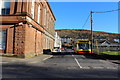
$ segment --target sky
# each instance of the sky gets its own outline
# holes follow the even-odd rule
[[[53,12],[56,18],[55,29],[85,29],[90,30],[90,18],[88,18],[88,20],[85,26],[82,25],[84,25],[86,21],[88,16],[90,15],[90,11],[100,12],[105,11],[109,11],[118,9],[118,2],[49,2]],[[102,13],[93,13],[93,30],[96,31],[100,31],[114,33],[118,33],[118,11],[114,11],[116,12]]]

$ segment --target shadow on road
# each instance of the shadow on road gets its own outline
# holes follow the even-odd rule
[[[99,54],[101,55],[95,54],[86,54],[85,56],[86,58],[90,58],[95,59],[93,58],[98,59],[111,60],[120,60],[120,56],[113,55],[109,55]]]
[[[47,55],[73,55],[71,54],[75,55],[79,55],[77,56],[82,55],[84,55],[86,58],[97,59],[110,60],[120,60],[120,56],[118,55],[119,56],[113,55],[109,55],[101,54],[97,55],[99,54],[78,54],[74,52],[53,52]]]
[[[96,79],[97,78],[115,78],[115,77],[117,78],[118,77],[117,72],[118,71],[112,70],[90,70],[92,69],[87,70],[79,69],[80,70],[76,69],[69,69],[61,67],[58,66],[58,67],[51,66],[43,64],[38,66],[39,65],[34,66],[36,65],[32,66],[34,65],[20,64],[6,64],[2,66],[2,77],[4,78],[15,78],[11,80],[14,80],[16,78],[18,80],[20,79],[18,78],[23,78],[22,80],[30,78],[34,80],[34,78],[48,78],[46,79],[53,78],[59,78],[57,79],[62,78],[88,78],[88,79],[95,78],[95,79],[91,79],[93,80],[97,80]],[[6,80],[8,79],[4,79]],[[83,79],[85,80],[87,80],[85,79]],[[101,79],[103,80],[105,79]],[[107,79],[109,80],[111,79]]]

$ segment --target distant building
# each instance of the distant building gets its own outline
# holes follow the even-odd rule
[[[54,15],[52,11],[48,2],[45,1],[47,0],[41,0],[44,2],[42,2],[39,0],[35,1],[37,0],[18,0],[15,2],[13,2],[17,0],[13,0],[12,1],[11,3],[10,0],[6,0],[10,2],[6,2],[3,0],[1,0],[0,3],[2,3],[2,5],[0,5],[0,41],[0,52],[4,53],[13,54],[19,55],[23,57],[30,57],[39,54],[43,53],[43,50],[48,49],[53,49],[54,45],[54,39],[55,41],[54,34],[55,30],[54,29],[54,24],[56,20]],[[27,1],[29,2],[24,2]]]
[[[98,40],[94,42],[94,46],[97,46],[100,48],[120,48],[120,43],[116,41],[110,40]],[[96,45],[96,44],[97,44],[98,45]]]
[[[60,49],[62,45],[60,36],[59,36],[57,32],[55,32],[55,40],[54,47],[59,47]]]
[[[72,38],[68,37],[63,37],[61,38],[62,42],[62,47],[65,48],[72,48],[73,46],[73,42]]]
[[[64,43],[71,43],[72,42],[72,38],[68,37],[63,37],[61,39],[63,44]]]

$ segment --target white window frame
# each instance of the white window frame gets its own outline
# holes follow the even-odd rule
[[[48,9],[44,8],[44,24],[46,27],[46,20],[47,14],[47,10]]]
[[[34,10],[35,4],[35,0],[32,0],[32,4],[31,11],[32,17],[34,20]]]
[[[41,13],[41,8],[39,4],[38,9],[38,17],[37,21],[40,25],[40,21]]]

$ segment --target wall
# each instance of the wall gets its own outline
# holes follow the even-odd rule
[[[40,53],[42,53],[43,49],[42,45],[43,41],[42,40],[43,36],[42,38],[42,33],[34,28],[32,27],[28,27],[30,26],[26,25],[26,30],[25,37],[26,35],[25,40],[25,53],[28,54],[36,55]]]
[[[32,17],[31,2],[11,2],[10,5],[10,14],[8,15],[4,15],[0,16],[0,20],[2,20],[2,28],[4,28],[7,32],[6,50],[6,53],[18,54],[19,55],[22,57],[32,57],[33,55],[37,55],[41,53],[43,53],[43,49],[52,49],[54,45],[54,26],[55,18],[49,5],[47,2],[35,2],[34,10],[35,10],[34,18]],[[42,24],[44,23],[44,17],[45,11],[44,13],[44,8],[48,9],[47,10],[46,14],[47,12],[46,18],[47,16],[46,23],[47,23],[46,25]],[[40,22],[41,23],[37,22],[38,18],[38,7],[40,5]],[[17,0],[19,1],[21,0]]]

